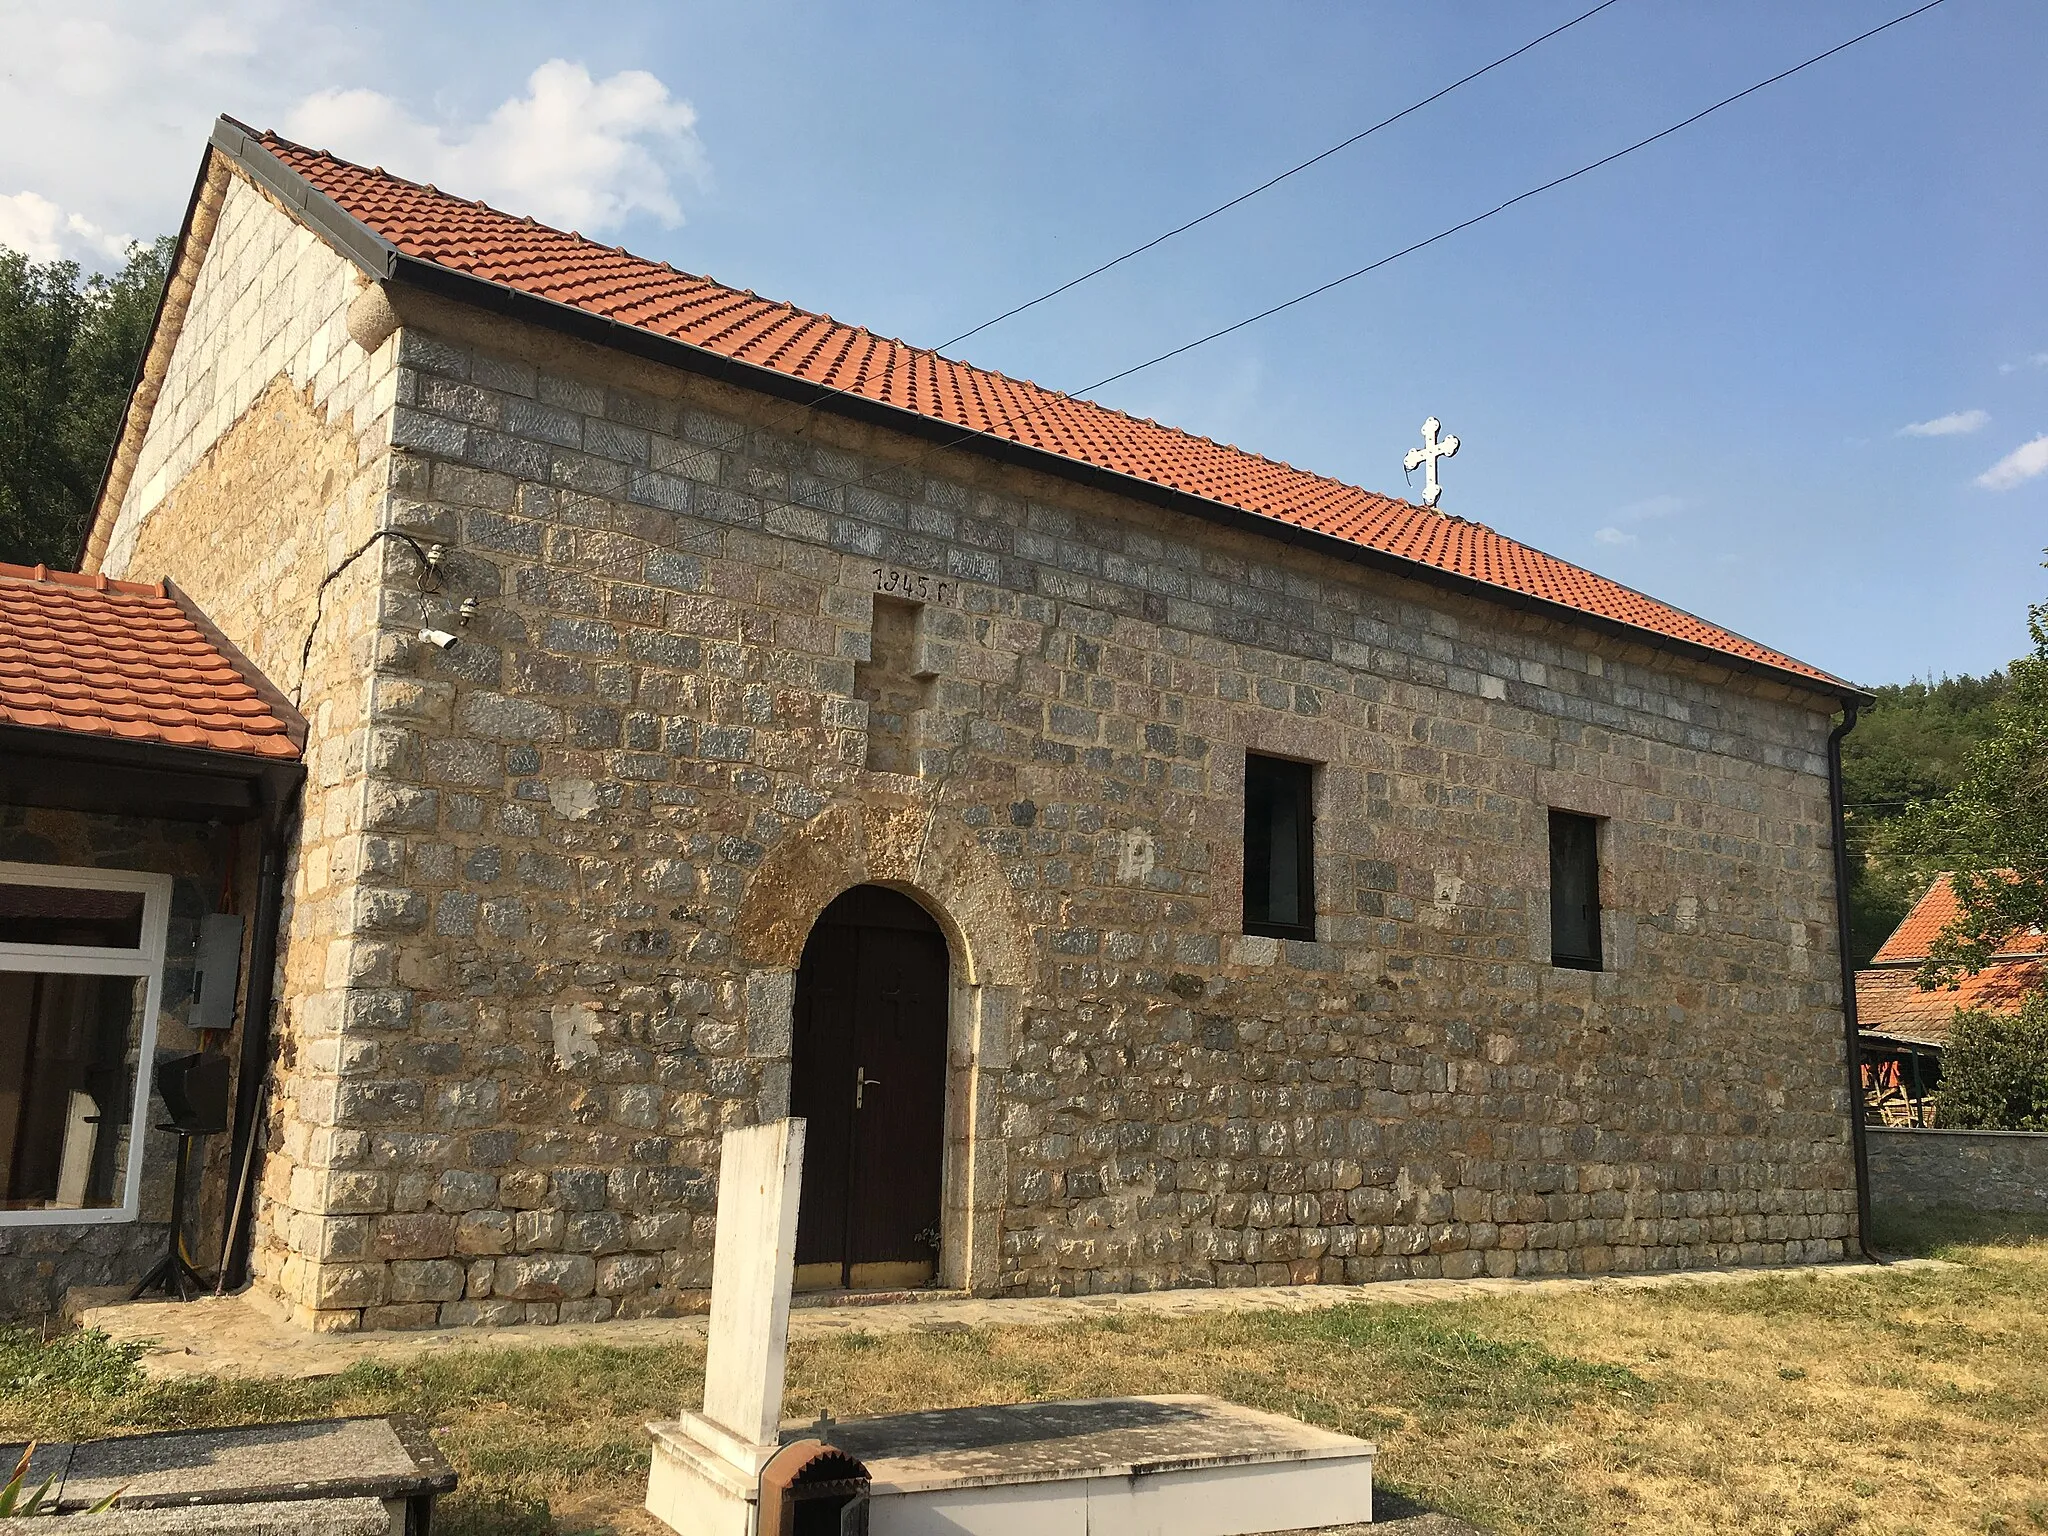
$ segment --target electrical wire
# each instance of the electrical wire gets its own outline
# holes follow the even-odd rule
[[[1222,214],[1424,108],[1602,12],[1619,0],[1602,0],[1599,4],[1403,109],[1191,219],[1099,265],[938,344],[933,350],[943,351],[1074,288]]]
[[[939,446],[949,448],[976,437],[987,436],[1017,425],[1055,404],[1086,395],[1300,305],[1493,218],[1523,202],[1553,190],[1640,151],[1748,97],[1945,4],[1947,0],[1929,1],[1734,93],[1634,143],[1516,195],[1484,211],[1323,284],[1070,392],[1054,393],[1038,405],[1000,419],[989,427],[969,429]]]
[[[442,584],[440,545],[423,546],[417,538],[401,530],[385,528],[374,531],[322,578],[312,601],[313,617],[303,638],[297,679],[292,694],[293,707],[299,706],[311,653],[324,610],[324,600],[329,587],[374,546],[386,539],[401,543],[412,551],[419,563],[417,580],[422,596],[439,592]]]

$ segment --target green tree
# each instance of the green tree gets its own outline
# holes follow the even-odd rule
[[[1937,798],[1955,787],[1971,749],[1994,732],[1997,706],[2008,688],[2004,672],[1994,672],[1984,677],[1945,677],[1939,680],[1875,688],[1875,701],[1843,743],[1843,775],[1849,866],[1852,956],[1856,965],[1864,966],[1923,891],[1926,883],[1915,865],[1885,852],[1887,830],[1913,803]]]
[[[20,253],[0,247],[0,560],[69,568],[76,562],[82,535],[147,339],[174,243],[166,236],[149,245],[133,245],[119,273],[85,275],[74,262],[34,263]]]
[[[1924,877],[1943,869],[1951,871],[1959,910],[1956,920],[1934,941],[1920,975],[1921,986],[1932,987],[1981,969],[2016,930],[2048,928],[2048,602],[2030,608],[2029,629],[2035,648],[2010,666],[2007,690],[1996,706],[1992,734],[1968,752],[1954,786],[1937,798],[1914,806],[1896,820],[1886,839],[1888,851],[1910,861]]]
[[[1944,1051],[1938,1117],[1943,1128],[2048,1131],[2048,991],[2030,993],[2017,1016],[1958,1010]]]

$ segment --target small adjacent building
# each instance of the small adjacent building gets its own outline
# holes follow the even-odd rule
[[[1463,520],[993,373],[223,120],[206,152],[159,317],[75,579],[14,578],[80,605],[192,600],[281,733],[208,759],[249,765],[241,811],[172,819],[133,776],[93,779],[111,798],[9,811],[14,865],[72,885],[111,865],[168,876],[170,915],[273,910],[278,946],[234,1039],[243,1114],[205,1198],[251,1236],[251,1276],[311,1328],[479,1325],[666,1314],[703,1302],[721,1132],[794,1112],[810,1121],[797,1261],[806,1285],[938,1284],[988,1294],[1624,1270],[1835,1259],[1857,1243],[1856,1099],[1845,1020],[1831,731],[1854,686],[1782,653]],[[144,956],[170,1040],[189,929]],[[250,863],[271,825],[283,860],[274,903]],[[52,1252],[104,1242],[72,1224]],[[90,735],[44,721],[39,744]]]
[[[1940,1084],[1942,1055],[1958,1010],[2017,1015],[2027,995],[2048,986],[2048,937],[2027,929],[2011,935],[1982,970],[1959,977],[1954,985],[1921,990],[1915,978],[1935,938],[1958,916],[1958,907],[1949,874],[1940,874],[1874,955],[1870,966],[1856,972],[1855,993],[1867,1114],[1890,1126],[1932,1124],[1928,1100]]]
[[[165,1251],[178,1138],[166,1132],[158,1064],[201,1053],[218,1058],[243,1099],[237,1135],[195,1141],[186,1246],[206,1269],[218,1268],[236,1171],[247,1159],[266,1039],[246,1028],[249,979],[268,976],[275,945],[285,812],[298,788],[304,721],[177,587],[0,565],[0,1317],[52,1311],[70,1286],[136,1282]],[[256,1014],[269,1009],[259,982]]]

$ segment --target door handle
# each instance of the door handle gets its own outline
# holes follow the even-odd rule
[[[855,1099],[855,1110],[863,1109],[865,1088],[875,1086],[881,1086],[880,1080],[866,1079],[864,1065],[856,1066]]]

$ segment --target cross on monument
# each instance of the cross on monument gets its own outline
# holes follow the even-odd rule
[[[1435,509],[1442,492],[1437,461],[1455,455],[1461,442],[1455,435],[1438,438],[1441,424],[1438,418],[1431,416],[1422,425],[1423,448],[1409,450],[1404,459],[1404,470],[1411,472],[1419,467],[1425,468],[1425,486],[1421,503],[1426,507]]]

